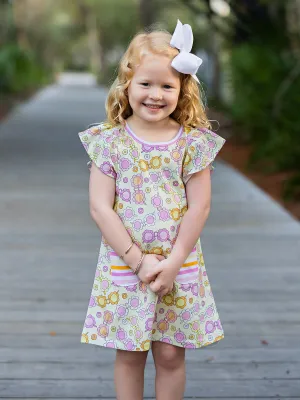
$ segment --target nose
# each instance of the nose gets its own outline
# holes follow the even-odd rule
[[[151,92],[149,97],[152,99],[157,101],[162,99],[162,95],[160,91],[160,89],[156,88],[158,89],[153,89]]]

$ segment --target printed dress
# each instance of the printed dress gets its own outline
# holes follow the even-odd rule
[[[90,158],[101,171],[115,180],[116,187],[114,209],[122,221],[128,233],[141,250],[148,254],[161,254],[167,258],[170,254],[177,238],[181,221],[187,209],[185,186],[192,174],[209,166],[212,171],[212,162],[226,140],[209,130],[202,128],[181,127],[176,136],[171,141],[154,143],[142,140],[127,126],[118,125],[114,127],[103,122],[79,133],[79,137]],[[161,297],[152,292],[148,285],[144,284],[122,260],[102,237],[96,272],[81,339],[81,343],[90,343],[110,348],[134,351],[148,351],[152,341],[160,341],[190,349],[195,349],[217,342],[225,337],[205,267],[200,240],[198,239],[194,248],[180,269],[171,293]]]

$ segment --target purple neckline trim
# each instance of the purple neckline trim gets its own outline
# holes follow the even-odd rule
[[[125,128],[128,133],[135,139],[139,142],[150,146],[154,145],[155,146],[159,145],[160,146],[168,145],[173,143],[177,140],[178,140],[181,135],[183,131],[183,126],[180,126],[179,130],[177,134],[172,140],[164,142],[149,142],[144,140],[140,138],[132,131],[127,122],[126,123]]]

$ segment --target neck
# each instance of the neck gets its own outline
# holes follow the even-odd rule
[[[170,122],[171,118],[169,117],[166,118],[160,121],[149,122],[142,119],[135,115],[131,115],[127,120],[129,124],[130,123],[134,124],[135,129],[140,130],[146,131],[150,131],[164,129],[168,128],[170,126]]]

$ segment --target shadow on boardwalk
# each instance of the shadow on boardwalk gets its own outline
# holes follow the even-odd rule
[[[29,102],[19,107],[0,127],[1,209],[1,245],[0,398],[114,398],[112,370],[115,352],[111,350],[80,344],[80,335],[95,272],[97,255],[101,237],[89,214],[88,205],[88,171],[86,167],[87,159],[76,133],[92,122],[104,119],[105,90],[90,86],[69,86],[65,80],[63,86],[54,85],[40,92]],[[205,259],[209,277],[225,332],[225,338],[216,346],[197,351],[187,351],[187,369],[188,379],[185,398],[241,399],[246,398],[300,398],[300,358],[299,337],[300,277],[299,273],[300,245],[300,225],[263,193],[225,164],[217,163],[213,178],[213,198],[211,214],[202,236]],[[154,397],[154,369],[150,353],[146,371],[145,398]]]

